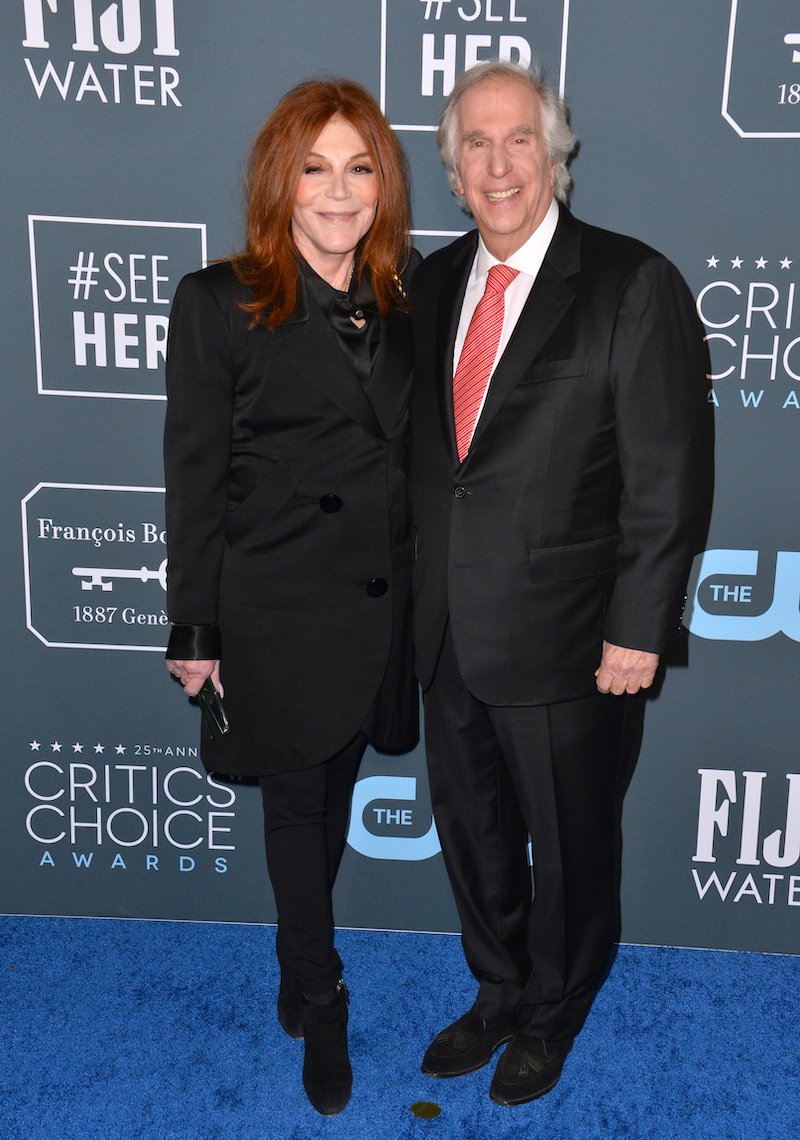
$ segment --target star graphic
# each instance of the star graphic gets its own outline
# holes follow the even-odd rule
[[[122,755],[120,754],[124,754],[126,750],[125,747],[120,744],[118,744],[115,749],[116,753]]]
[[[764,269],[768,263],[767,259],[764,259],[762,255],[755,263],[758,269]]]
[[[72,745],[74,753],[81,753],[83,749],[82,743],[76,743]]]
[[[707,259],[707,264],[709,268],[716,268],[718,265],[718,259],[713,256]]]
[[[97,753],[103,753],[104,751],[104,746],[99,743],[97,743],[94,747],[94,752]]]
[[[737,269],[741,268],[743,264],[742,259],[737,256],[736,258],[732,259],[731,264],[733,268]]]
[[[31,750],[36,751],[40,751],[40,742],[35,740],[31,742],[29,742]]]
[[[785,258],[780,261],[781,269],[789,269],[792,263],[791,259]]]
[[[62,746],[58,741],[52,743],[51,747],[53,752],[60,752],[62,747]]]

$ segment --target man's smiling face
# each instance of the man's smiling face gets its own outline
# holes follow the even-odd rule
[[[553,197],[555,164],[549,160],[541,128],[541,111],[537,93],[523,81],[510,77],[482,81],[467,90],[457,105],[457,159],[458,189],[464,195],[489,253],[503,262],[523,245],[543,220]]]

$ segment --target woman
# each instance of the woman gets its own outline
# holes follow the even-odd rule
[[[310,82],[299,85],[284,98],[255,139],[249,167],[246,248],[241,255],[184,278],[178,289],[171,317],[167,377],[168,402],[165,444],[169,557],[168,602],[172,628],[166,664],[192,697],[209,676],[224,699],[231,732],[202,736],[202,758],[209,771],[259,777],[264,806],[267,861],[278,909],[279,1021],[291,1036],[305,1039],[303,1082],[311,1104],[324,1115],[338,1114],[349,1100],[352,1078],[347,1049],[347,993],[332,938],[331,892],[344,847],[351,792],[367,741],[380,750],[408,751],[417,740],[417,700],[407,628],[411,545],[407,513],[405,463],[408,394],[412,360],[410,321],[405,298],[409,260],[406,182],[403,153],[373,98],[354,82]]]

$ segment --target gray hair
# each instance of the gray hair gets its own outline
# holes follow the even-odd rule
[[[535,62],[529,69],[506,60],[489,60],[476,65],[459,76],[440,114],[436,139],[442,160],[446,168],[449,186],[464,211],[470,213],[464,196],[458,192],[457,152],[458,146],[458,104],[466,92],[481,82],[496,79],[516,79],[526,84],[537,94],[540,103],[542,130],[549,160],[555,163],[554,180],[554,196],[566,204],[572,180],[566,165],[576,150],[578,141],[570,127],[567,107],[557,92],[545,84],[541,67]]]

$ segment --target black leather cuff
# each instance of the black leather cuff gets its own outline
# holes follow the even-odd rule
[[[218,625],[203,625],[173,624],[169,640],[166,657],[171,660],[219,660],[221,653],[220,631]]]

